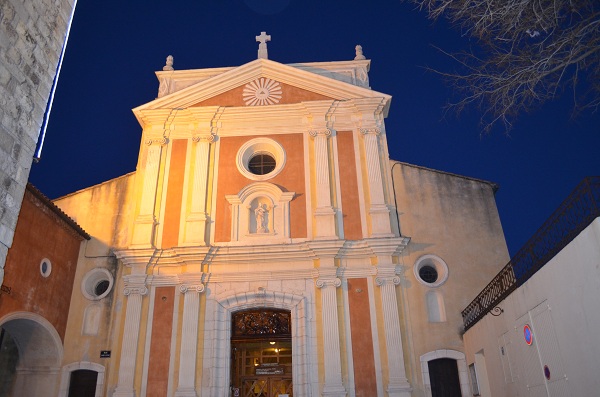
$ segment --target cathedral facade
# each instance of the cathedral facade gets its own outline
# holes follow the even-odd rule
[[[92,238],[82,243],[65,333],[63,361],[56,396],[80,396],[87,387],[94,396],[212,396],[471,396],[462,340],[460,311],[509,258],[494,200],[495,184],[389,160],[386,135],[385,121],[392,97],[369,88],[369,62],[357,46],[355,60],[284,65],[268,59],[263,33],[257,59],[238,67],[174,71],[172,57],[158,75],[158,98],[133,110],[142,128],[137,171],[55,200]]]

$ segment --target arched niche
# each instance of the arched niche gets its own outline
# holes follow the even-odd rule
[[[264,244],[285,242],[290,240],[290,202],[295,197],[295,192],[285,192],[276,185],[268,182],[257,182],[244,187],[237,195],[227,195],[226,199],[232,207],[231,215],[232,229],[231,242],[237,242]]]

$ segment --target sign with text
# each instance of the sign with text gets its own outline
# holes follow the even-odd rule
[[[279,375],[284,374],[284,367],[276,364],[275,365],[271,364],[271,365],[267,364],[263,364],[256,367],[255,368],[255,375]]]

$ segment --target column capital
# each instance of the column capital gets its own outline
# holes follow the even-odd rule
[[[389,285],[393,285],[395,286],[400,284],[401,280],[399,276],[384,276],[380,277],[376,277],[375,280],[376,285],[382,287],[380,286]]]
[[[377,127],[372,127],[370,128],[359,128],[360,133],[364,135],[371,135],[369,134],[377,135],[377,136],[381,134],[381,129]]]
[[[148,292],[148,288],[145,286],[128,286],[124,288],[123,292],[125,296],[128,296],[134,294],[138,294],[142,296],[146,296]]]
[[[323,136],[327,138],[328,137],[332,135],[332,130],[328,128],[323,128],[319,129],[313,129],[309,130],[309,135],[314,138],[318,136]]]
[[[339,278],[335,277],[336,278],[321,278],[317,279],[315,283],[317,287],[318,288],[322,288],[330,286],[339,287],[341,286],[341,281]]]
[[[216,135],[211,133],[209,134],[194,134],[192,138],[192,141],[197,143],[200,142],[206,142],[210,144],[211,143],[216,141]]]
[[[181,284],[179,287],[180,292],[184,294],[188,292],[193,292],[200,293],[204,292],[205,288],[205,284],[199,283],[201,284]]]
[[[145,142],[146,145],[149,146],[156,144],[156,145],[163,146],[169,143],[169,139],[165,137],[161,137],[161,138],[150,139],[146,139]]]

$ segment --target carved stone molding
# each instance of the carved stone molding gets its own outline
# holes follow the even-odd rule
[[[164,146],[164,145],[168,144],[169,141],[168,138],[164,137],[160,138],[152,139],[147,139],[145,142],[146,145],[149,146],[156,144],[160,146]]]
[[[243,100],[247,106],[258,106],[278,104],[282,97],[282,88],[280,82],[263,77],[246,84],[243,91]]]
[[[320,278],[316,280],[315,284],[318,288],[322,288],[330,286],[339,287],[341,286],[341,281],[340,279],[336,277],[337,278]]]
[[[192,141],[197,143],[202,141],[210,143],[212,143],[216,141],[216,135],[212,134],[197,134],[192,137]]]
[[[204,292],[205,288],[204,284],[194,284],[196,285],[181,284],[179,287],[180,292],[184,294],[188,292],[193,292],[200,293]]]
[[[314,138],[318,136],[330,137],[332,134],[332,130],[328,128],[324,128],[320,129],[315,129],[309,130],[309,135]]]
[[[371,128],[360,128],[359,130],[361,134],[366,135],[372,134],[376,135],[380,135],[381,133],[381,129],[377,127],[373,127]]]
[[[376,277],[375,280],[376,285],[381,287],[382,286],[391,284],[395,286],[400,284],[401,280],[399,276],[394,276],[392,277]]]
[[[291,335],[291,317],[290,312],[286,310],[270,309],[266,309],[258,310],[253,309],[234,313],[232,317],[233,328],[232,333],[234,337],[270,335],[275,335],[286,336]]]
[[[145,286],[129,286],[124,288],[123,292],[125,296],[133,295],[134,294],[138,294],[143,296],[147,295],[148,291],[147,287]]]

